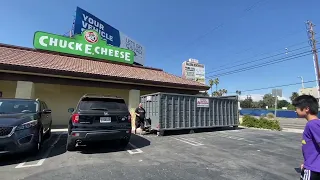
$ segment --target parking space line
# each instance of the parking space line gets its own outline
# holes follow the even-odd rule
[[[181,139],[195,144],[204,145],[199,142],[196,142],[196,141],[184,138],[180,137],[179,138]]]
[[[183,138],[179,137],[181,138],[177,138],[171,137],[171,138],[185,143],[195,146],[199,146],[203,145],[203,144],[190,140]]]
[[[55,141],[46,152],[42,158],[43,159],[40,159],[37,163],[33,164],[25,165],[26,162],[27,164],[27,159],[26,161],[19,164],[14,168],[25,168],[32,167],[41,166],[44,162],[51,152],[56,143],[60,140],[61,136],[62,135],[65,133],[60,133],[56,140]]]
[[[136,147],[136,146],[129,142],[129,144],[133,149],[134,150],[136,151],[128,150],[127,151],[128,153],[132,155],[133,154],[137,154],[142,153],[144,152],[140,149]]]
[[[231,136],[224,132],[219,132],[221,133],[216,133],[214,134],[210,133],[206,133],[207,136],[212,137],[219,137],[231,139],[235,140],[242,141],[250,143],[254,143],[254,141],[251,141],[246,139],[242,137],[236,136]]]

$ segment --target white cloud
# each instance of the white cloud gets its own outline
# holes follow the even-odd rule
[[[248,96],[252,96],[250,97],[254,100],[252,101],[258,101],[263,100],[263,98],[264,94],[252,94],[248,95]],[[286,97],[278,97],[278,100],[285,100],[289,102],[290,102],[290,99]],[[247,96],[247,95],[240,95],[239,98],[241,100],[243,100],[247,98]]]

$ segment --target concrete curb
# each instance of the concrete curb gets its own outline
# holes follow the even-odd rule
[[[289,132],[302,134],[304,130],[298,129],[285,128],[281,128],[283,129],[279,131],[280,133],[280,131],[285,132]],[[240,128],[251,129],[261,130],[270,131],[276,131],[278,130],[263,129],[259,128],[247,127],[243,126],[239,126]]]
[[[295,129],[287,128],[283,128],[282,131],[285,132],[289,132],[302,134],[304,130],[300,129]]]
[[[258,130],[271,131],[278,131],[276,130],[267,129],[257,128],[251,127],[239,126],[239,128],[252,129]]]
[[[64,129],[51,129],[51,132],[67,132],[69,130],[66,128]]]

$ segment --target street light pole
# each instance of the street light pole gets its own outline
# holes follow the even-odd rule
[[[276,101],[278,101],[277,94],[277,90],[275,93],[275,114],[274,114],[276,118],[277,116],[277,106],[278,102]]]
[[[297,77],[301,79],[301,83],[303,90],[304,88],[304,81],[302,76],[299,76]]]

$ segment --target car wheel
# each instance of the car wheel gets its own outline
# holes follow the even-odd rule
[[[120,140],[120,146],[122,147],[126,147],[128,144],[130,140],[130,137],[125,137],[121,139]]]
[[[42,142],[43,138],[43,132],[41,128],[38,133],[37,141],[34,146],[31,150],[30,153],[34,155],[35,155],[41,150],[43,141]]]
[[[37,152],[38,150],[39,152],[42,146],[43,138],[43,131],[44,130],[40,129],[38,135]]]
[[[50,138],[51,134],[51,129],[52,123],[50,123],[48,131],[46,133],[46,137],[47,139]]]
[[[71,140],[72,139],[68,136],[66,147],[66,150],[69,151],[74,151],[76,147],[76,145],[75,141]]]

